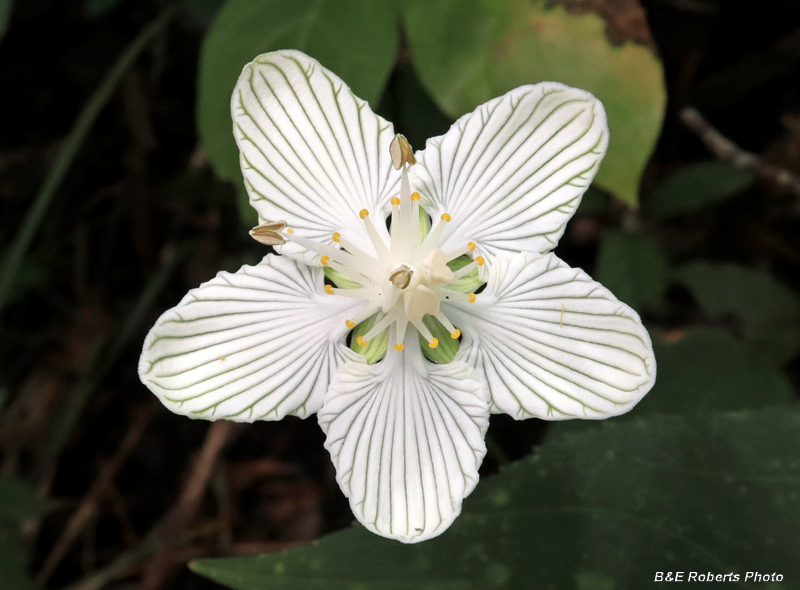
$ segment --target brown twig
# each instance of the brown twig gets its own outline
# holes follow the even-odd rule
[[[58,565],[85,529],[97,515],[99,504],[111,486],[114,478],[130,454],[137,446],[155,414],[156,404],[149,404],[136,414],[131,425],[113,457],[100,469],[97,477],[67,524],[44,563],[37,577],[38,584],[43,587]]]
[[[174,540],[178,539],[196,515],[220,453],[230,441],[240,425],[225,420],[211,423],[202,448],[191,473],[184,486],[182,494],[178,501],[162,520],[153,530],[149,536],[163,541],[164,547],[171,548]],[[147,564],[139,585],[140,590],[158,590],[175,566],[174,561],[160,555]]]
[[[800,178],[786,170],[766,163],[757,155],[744,150],[722,134],[709,123],[698,110],[691,106],[686,106],[679,111],[678,116],[685,126],[695,134],[718,159],[729,164],[735,168],[750,171],[763,180],[783,191],[789,192],[800,198]]]

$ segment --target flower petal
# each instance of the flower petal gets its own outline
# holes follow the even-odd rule
[[[358,98],[340,78],[303,53],[289,50],[263,54],[244,68],[232,96],[232,116],[245,182],[252,204],[262,221],[284,220],[300,236],[332,244],[331,234],[339,231],[347,240],[368,253],[374,252],[358,213],[364,208],[374,213],[387,206],[392,195],[399,191],[400,172],[393,170],[389,149],[394,133],[392,125],[373,113],[366,102]],[[303,255],[302,260],[316,264],[316,257],[292,243],[277,248],[282,254]],[[383,223],[375,223],[376,228],[387,241],[388,233]]]
[[[655,381],[656,364],[650,338],[635,311],[615,298],[609,291],[581,270],[571,268],[553,254],[520,253],[498,257],[491,266],[486,289],[473,304],[461,303],[443,304],[444,312],[465,334],[457,358],[477,367],[492,396],[493,410],[507,413],[518,419],[534,417],[552,420],[575,418],[601,419],[628,411],[650,390]]]
[[[161,316],[146,338],[139,366],[140,379],[171,411],[196,418],[221,419],[248,422],[256,420],[277,420],[289,414],[305,417],[317,411],[322,406],[322,398],[340,363],[357,356],[344,346],[345,320],[362,301],[327,295],[323,289],[323,270],[297,264],[291,259],[269,255],[257,266],[244,266],[235,274],[221,272],[214,279],[189,292],[178,305]]]
[[[453,218],[444,231],[440,249],[447,251],[462,248],[468,240],[478,244],[478,253],[491,257],[503,252],[533,251],[542,253],[553,249],[598,169],[607,147],[608,130],[605,112],[601,103],[588,92],[550,82],[517,88],[478,107],[475,111],[460,118],[445,135],[428,140],[425,149],[416,155],[418,163],[410,168],[411,183],[421,194],[424,207],[434,220],[446,212]]]
[[[355,362],[346,363],[335,379],[318,418],[327,436],[326,445],[336,467],[338,481],[357,519],[370,530],[380,535],[409,543],[419,542],[441,534],[460,513],[463,498],[471,492],[478,480],[478,468],[486,452],[484,437],[488,424],[489,409],[485,389],[476,379],[474,371],[463,363],[455,361],[446,365],[436,365],[423,360],[414,335],[406,339],[406,350],[400,354],[391,348],[383,362],[373,365]]]

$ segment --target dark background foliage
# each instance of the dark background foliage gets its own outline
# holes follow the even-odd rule
[[[83,588],[218,588],[185,568],[194,558],[272,553],[346,527],[353,518],[339,489],[315,419],[235,426],[192,421],[163,410],[136,377],[141,340],[158,315],[214,273],[257,261],[265,252],[244,230],[235,186],[217,177],[199,140],[195,115],[200,49],[220,1],[194,0],[182,7],[126,72],[87,135],[39,227],[0,313],[0,503],[15,508],[0,514],[0,588],[23,588],[27,571],[47,587],[60,588],[83,580]],[[642,0],[652,37],[624,19],[636,2],[564,2],[573,12],[597,12],[606,20],[611,43],[632,39],[656,49],[663,66],[668,99],[659,141],[643,172],[638,211],[597,187],[590,191],[556,251],[571,265],[582,267],[640,312],[654,335],[660,381],[641,407],[643,413],[750,409],[791,402],[800,384],[800,193],[795,175],[800,175],[800,5],[795,1]],[[129,43],[171,3],[159,0],[16,0],[0,45],[0,244],[5,259],[43,182],[79,113]],[[377,109],[418,147],[452,123],[417,76],[405,34]],[[483,476],[496,472],[500,464],[523,458],[561,426],[493,415]],[[705,129],[714,128],[757,159],[754,167],[709,150],[697,131],[683,122],[689,104],[705,115]]]

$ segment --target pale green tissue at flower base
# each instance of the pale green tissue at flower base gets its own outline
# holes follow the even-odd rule
[[[232,97],[232,115],[247,191],[262,223],[250,233],[279,252],[234,273],[220,273],[161,316],[146,339],[139,367],[140,378],[170,410],[195,418],[251,421],[317,414],[341,486],[357,519],[372,532],[405,542],[419,542],[443,533],[459,514],[463,500],[477,484],[490,413],[505,412],[518,419],[601,419],[627,412],[651,389],[656,377],[651,341],[637,314],[579,269],[572,269],[551,253],[601,163],[609,137],[603,105],[589,93],[552,82],[520,87],[479,107],[416,153],[333,73],[299,51],[281,51],[262,55],[245,67]]]

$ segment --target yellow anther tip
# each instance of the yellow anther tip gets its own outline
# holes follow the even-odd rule
[[[354,322],[350,320],[346,320],[345,324],[346,324],[347,327],[352,329],[353,328],[355,327],[355,323]]]
[[[455,329],[455,331],[450,334],[451,338],[456,339],[460,337],[461,333],[459,329]]]
[[[321,255],[320,261],[323,266],[327,266],[330,259],[329,256],[325,255],[323,255],[322,257]]]
[[[336,232],[332,234],[332,239],[333,241],[338,243],[340,241],[341,235],[339,232]]]
[[[400,343],[398,344],[394,344],[394,346],[395,350],[399,351],[403,351],[404,349],[404,343]]]
[[[366,209],[362,209],[359,214],[361,219],[363,219],[369,215],[369,211]]]
[[[327,294],[332,295],[334,294],[334,290],[332,286],[330,285],[325,285],[325,291]]]
[[[476,299],[476,295],[474,293],[470,293],[468,296],[468,299],[469,303],[474,303]]]
[[[429,347],[431,348],[435,348],[438,346],[439,342],[437,338],[433,338],[433,340],[429,342]]]
[[[413,192],[410,197],[411,201],[417,201],[421,200],[421,196],[420,193],[416,192]]]
[[[478,256],[475,258],[475,262],[477,262],[478,266],[483,266],[485,263],[485,261],[483,257],[482,256]]]
[[[287,228],[283,231],[288,234],[292,234],[293,233],[293,229],[291,228]]]
[[[401,202],[399,198],[397,197],[393,197],[391,200],[391,204],[395,206],[399,206]]]
[[[361,336],[360,335],[357,339],[357,343],[361,346],[364,347],[368,345],[368,341],[364,340],[365,339]]]
[[[450,222],[451,221],[451,217],[448,213],[444,213],[441,215],[441,219],[446,222]]]
[[[475,251],[476,247],[476,244],[473,242],[469,242],[468,245],[469,250],[471,251]]]

